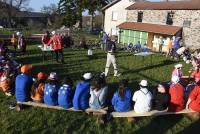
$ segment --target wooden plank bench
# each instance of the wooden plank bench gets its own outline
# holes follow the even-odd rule
[[[197,112],[187,109],[185,109],[179,112],[167,112],[167,110],[161,111],[153,110],[149,112],[143,113],[135,113],[133,110],[128,112],[112,112],[111,115],[115,118],[127,118],[136,117],[140,117],[155,116],[169,115],[176,114],[184,114],[193,113],[197,113]]]
[[[85,110],[77,110],[72,108],[66,109],[62,107],[58,106],[50,106],[43,103],[38,103],[30,101],[28,102],[17,102],[17,104],[29,106],[36,107],[45,108],[58,110],[62,110],[74,112],[82,112],[91,113],[95,114],[93,113],[99,114],[103,114],[101,115],[106,114],[107,114],[106,108],[104,109],[100,109],[98,110],[89,108]]]

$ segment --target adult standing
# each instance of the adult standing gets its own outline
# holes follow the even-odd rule
[[[16,54],[17,44],[17,38],[15,32],[14,34],[12,34],[11,43],[13,46]]]
[[[107,48],[107,42],[109,38],[108,34],[105,32],[103,32],[102,43],[103,41],[101,48],[104,50],[108,49]]]
[[[41,41],[44,46],[47,44],[49,43],[47,42],[49,42],[51,38],[50,33],[49,31],[46,31],[44,35],[42,37]]]
[[[24,37],[22,33],[18,32],[17,31],[18,41],[18,50],[19,48],[24,55],[26,51],[26,42]]]
[[[109,39],[108,38],[107,47],[107,59],[105,71],[105,76],[107,77],[109,69],[111,64],[113,64],[114,70],[114,75],[115,77],[119,77],[120,75],[118,72],[118,70],[116,62],[116,56],[115,58],[116,52],[116,46],[115,42]]]
[[[58,35],[57,35],[55,31],[52,31],[52,36],[47,45],[48,45],[52,44],[53,46],[54,51],[56,55],[56,61],[59,62],[59,56],[61,58],[61,62],[64,63],[64,57],[62,49],[61,37]]]
[[[158,40],[159,44],[159,52],[163,53],[162,52],[162,48],[164,43],[163,37],[161,35]]]

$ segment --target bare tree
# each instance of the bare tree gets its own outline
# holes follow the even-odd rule
[[[51,3],[49,6],[45,6],[45,5],[41,8],[41,12],[47,14],[51,14],[49,15],[54,14],[56,13],[58,8],[56,4]]]
[[[31,0],[0,0],[1,4],[0,9],[1,7],[0,11],[1,9],[6,15],[8,23],[9,28],[10,27],[12,27],[16,24],[15,23],[14,19],[19,11],[24,10],[24,11],[28,9],[29,8],[27,8],[30,1]]]

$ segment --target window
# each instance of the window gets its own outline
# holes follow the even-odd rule
[[[166,24],[171,25],[173,25],[173,22],[174,12],[170,11],[172,12],[168,12],[167,17],[167,19]]]
[[[188,27],[189,28],[191,24],[191,21],[187,20],[184,20],[183,25],[183,27]]]
[[[112,21],[117,21],[118,17],[118,13],[116,12],[112,12]]]
[[[112,28],[111,31],[111,35],[117,35],[117,29],[116,28]]]
[[[143,12],[139,11],[141,12],[138,12],[138,18],[137,22],[142,22],[143,16]]]

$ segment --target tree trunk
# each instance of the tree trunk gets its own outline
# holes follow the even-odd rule
[[[93,32],[94,24],[94,11],[91,15],[91,29]]]

